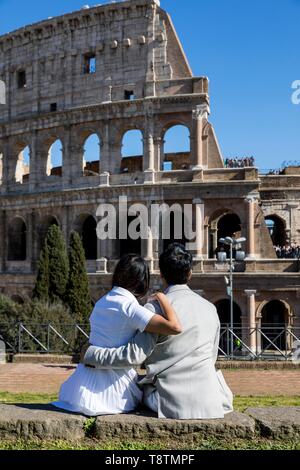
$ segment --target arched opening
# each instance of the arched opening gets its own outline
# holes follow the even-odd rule
[[[86,259],[88,261],[97,259],[97,235],[96,230],[97,224],[93,216],[88,215],[83,222],[81,230],[81,236]]]
[[[98,176],[100,173],[100,150],[101,152],[100,142],[99,138],[97,134],[92,134],[84,141],[83,168],[83,176]]]
[[[170,244],[176,243],[180,243],[185,247],[187,242],[185,235],[185,225],[187,222],[184,216],[184,213],[179,211],[173,211],[165,217],[163,215],[162,227],[162,231],[163,249],[166,250]]]
[[[46,172],[47,176],[57,176],[61,177],[62,175],[63,161],[63,146],[61,140],[58,139],[53,142],[48,151],[47,164]]]
[[[232,337],[228,329],[231,327],[231,318],[230,299],[222,299],[215,304],[221,325],[220,347],[227,355],[231,350],[231,339]],[[236,336],[241,339],[242,335],[241,321],[242,313],[240,307],[235,301],[233,304],[233,330]],[[236,352],[241,349],[237,338],[234,335],[234,351]]]
[[[186,126],[182,125],[175,125],[168,129],[164,136],[164,159],[162,169],[164,171],[181,170],[188,169],[190,165],[190,131]]]
[[[286,229],[286,225],[284,220],[278,216],[276,215],[270,215],[265,218],[266,224],[269,230],[270,235],[274,246],[280,247],[284,247],[285,246],[287,242]]]
[[[241,238],[241,221],[238,215],[233,213],[229,213],[220,217],[216,226],[215,230],[212,230],[213,227],[211,227],[210,244],[210,258],[215,258],[218,252],[223,251],[227,252],[227,256],[229,256],[230,249],[229,245],[220,244],[219,239],[228,237],[235,238]],[[235,256],[235,252],[233,252],[233,256]]]
[[[288,326],[289,320],[289,313],[287,305],[283,302],[279,300],[272,300],[265,305],[262,310],[261,315],[262,316],[261,321],[262,341],[262,346],[263,350],[276,350],[276,347],[284,351],[287,345],[285,328]]]
[[[129,130],[123,135],[122,144],[122,151],[121,172],[126,173],[131,173],[138,172],[143,170],[143,133],[139,130]]]
[[[59,224],[57,220],[54,216],[48,216],[43,219],[39,225],[39,233],[38,252],[40,253],[44,245],[45,240],[49,229],[52,225],[56,225],[59,226]]]
[[[27,231],[25,222],[20,218],[18,217],[11,221],[8,228],[8,261],[22,261],[26,260],[27,256],[26,249],[26,235]]]
[[[28,182],[29,178],[30,170],[30,150],[29,146],[26,146],[19,151],[17,159],[16,167],[15,172],[15,181],[22,184],[26,182]]]
[[[120,257],[121,257],[127,254],[132,254],[141,255],[141,238],[140,236],[137,240],[131,238],[129,234],[129,228],[132,223],[137,219],[137,216],[129,216],[128,214],[127,221],[127,238],[125,239],[120,239]],[[139,223],[136,227],[136,232],[139,233],[141,229],[141,227]]]

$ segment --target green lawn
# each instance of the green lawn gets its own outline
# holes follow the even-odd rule
[[[206,450],[300,450],[300,440],[286,441],[281,441],[262,439],[236,439],[232,440],[212,439],[198,439],[189,443],[177,441],[174,447],[174,440],[153,440],[149,441],[145,440],[141,441],[137,440],[113,440],[100,443],[88,438],[83,442],[76,444],[63,441],[42,441],[35,440],[30,442],[21,440],[3,441],[0,440],[0,450],[167,450],[171,449]],[[282,406],[300,406],[300,397],[271,396],[263,397],[248,397],[235,397],[235,411],[244,411],[247,407]],[[14,394],[6,392],[0,392],[0,403],[48,403],[56,399],[57,395],[19,393]]]
[[[289,397],[285,396],[274,396],[254,397],[252,396],[246,397],[236,396],[234,402],[234,407],[236,411],[240,411],[242,412],[249,407],[281,406],[300,406],[300,396],[293,396]],[[0,392],[0,403],[25,403],[30,404],[39,403],[41,404],[48,403],[57,399],[57,395],[39,394],[22,393],[18,393]]]
[[[197,442],[180,444],[180,441],[173,442],[166,440],[154,441],[140,441],[136,440],[132,441],[118,440],[99,443],[92,440],[87,440],[83,443],[70,443],[63,441],[32,441],[28,442],[19,440],[15,441],[0,441],[0,450],[105,450],[184,450],[279,450],[300,450],[300,441],[278,441],[262,439],[249,440],[243,439],[228,440],[212,439],[202,440],[198,439]]]

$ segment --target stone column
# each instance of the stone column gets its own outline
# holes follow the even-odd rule
[[[100,149],[101,147],[100,164],[100,172],[101,174],[110,173],[111,168],[110,165],[110,136],[109,127],[108,123],[105,123],[102,133],[101,138],[102,136],[101,142]]]
[[[1,271],[4,272],[6,271],[7,250],[7,229],[6,216],[6,212],[5,210],[1,210],[0,217],[1,217],[0,222],[0,234],[2,242],[1,243]]]
[[[256,251],[255,242],[255,229],[254,225],[255,221],[255,210],[257,201],[255,197],[250,197],[246,199],[248,206],[248,249],[247,258],[250,259],[254,259],[256,258],[256,254],[255,249]]]
[[[149,268],[151,273],[153,272],[153,260],[154,256],[153,245],[153,237],[151,229],[149,226],[148,231],[148,237],[146,240],[142,240],[142,255],[148,263],[149,264]]]
[[[153,111],[150,103],[145,110],[145,130],[143,138],[143,170],[148,173],[152,174],[155,170],[154,155],[154,130]],[[147,183],[149,175],[145,177]],[[150,178],[151,181],[151,175]]]
[[[198,198],[193,200],[193,204],[195,209],[195,229],[196,235],[194,255],[194,259],[197,260],[203,260],[204,237],[204,201]]]
[[[38,162],[37,160],[39,156],[38,151],[37,133],[35,132],[32,137],[31,142],[30,152],[29,171],[29,180],[30,192],[35,190],[37,186],[39,177],[40,175],[39,173]]]
[[[70,144],[66,149],[65,154],[66,152],[66,166],[64,170],[64,181],[67,185],[83,175],[83,149],[81,145],[75,145]]]
[[[2,178],[1,193],[3,193],[7,192],[9,186],[8,177],[8,172],[9,154],[8,156],[9,150],[8,139],[3,139],[3,143],[2,148],[3,152],[2,161]]]
[[[256,332],[254,331],[256,327],[256,306],[255,297],[258,291],[254,290],[245,290],[245,294],[247,295],[248,305],[248,325],[247,325],[249,329],[249,343],[248,345],[252,352],[256,354],[257,348],[257,343]]]
[[[154,145],[154,170],[157,171],[162,171],[163,164],[164,160],[164,144],[165,140],[160,137],[154,137],[153,141]]]
[[[196,106],[196,108],[193,112],[193,116],[194,124],[193,129],[194,137],[193,142],[194,140],[194,169],[203,169],[204,164],[203,163],[203,129],[205,121],[207,121],[210,110],[207,103],[200,105]]]
[[[216,251],[218,247],[218,231],[217,227],[213,228],[212,228],[210,232],[212,239],[212,246],[213,258],[216,259],[217,259],[217,256]]]
[[[111,240],[102,240],[98,238],[97,241],[97,254],[96,269],[97,273],[107,274],[108,270],[108,261],[109,255],[108,251],[109,247],[108,245],[110,241]]]

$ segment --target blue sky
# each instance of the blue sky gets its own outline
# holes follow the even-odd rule
[[[300,79],[300,0],[161,0],[161,6],[170,13],[193,71],[194,75],[206,75],[210,78],[211,112],[210,120],[214,124],[224,157],[250,155],[254,155],[258,165],[262,168],[280,167],[283,161],[295,160],[300,161],[300,105],[291,104],[292,82]],[[0,34],[13,30],[23,25],[78,9],[86,3],[93,4],[83,0],[66,0],[62,1],[50,0],[0,0]]]

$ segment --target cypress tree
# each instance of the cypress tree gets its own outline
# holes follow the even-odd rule
[[[48,247],[49,263],[49,301],[54,302],[60,300],[65,301],[66,289],[68,281],[69,269],[69,265],[68,256],[64,239],[60,228],[56,225],[52,225],[48,231],[46,242]]]
[[[86,268],[86,262],[84,248],[80,237],[77,232],[72,232],[70,237],[69,254],[69,277],[67,289],[66,300],[67,304],[68,304],[74,318],[79,323],[85,323],[88,321],[92,308],[92,304],[89,287],[89,283]]]
[[[47,241],[45,240],[43,248],[41,251],[39,260],[38,265],[38,272],[36,281],[35,286],[33,292],[33,298],[45,302],[49,302],[49,252],[48,248]]]

